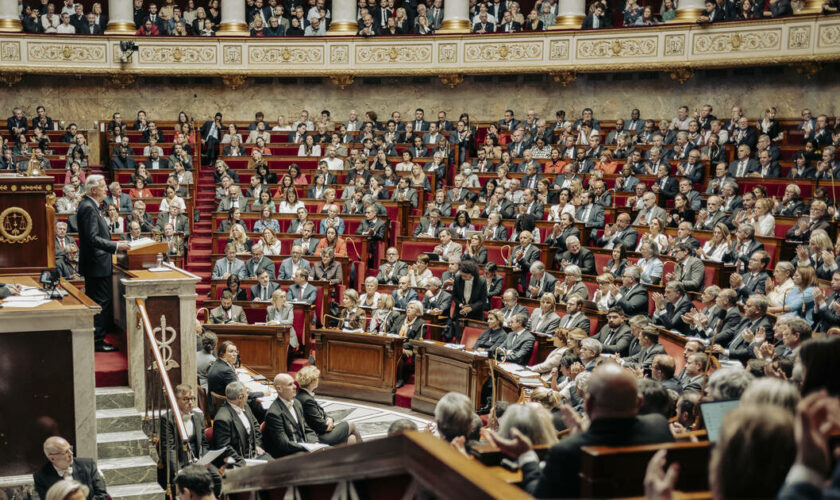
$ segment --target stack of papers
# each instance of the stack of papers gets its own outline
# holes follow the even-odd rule
[[[298,443],[305,448],[310,452],[316,451],[324,448],[328,448],[330,446],[325,444],[319,443],[311,443],[305,442],[303,443]]]
[[[465,350],[465,344],[446,343],[448,344],[445,344],[445,347],[452,349],[463,350]]]
[[[38,295],[33,295],[25,296],[27,295],[10,296],[2,300],[2,306],[8,308],[34,308],[50,302],[52,300],[47,299],[45,294],[42,293]]]

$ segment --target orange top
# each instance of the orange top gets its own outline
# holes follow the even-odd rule
[[[610,162],[606,163],[598,162],[594,167],[595,170],[600,170],[607,174],[614,174],[619,168],[619,163],[615,162]]]
[[[339,235],[334,246],[335,253],[335,257],[347,257],[347,253],[346,240]],[[316,248],[314,252],[314,256],[320,256],[320,250],[329,246],[326,238],[322,238]]]

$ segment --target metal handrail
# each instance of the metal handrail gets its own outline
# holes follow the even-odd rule
[[[142,323],[142,329],[153,356],[158,369],[164,389],[165,395],[175,421],[181,444],[187,450],[189,450],[187,431],[175,398],[175,393],[171,383],[164,369],[164,364],[154,336],[153,331],[143,299],[137,298],[135,300]]]

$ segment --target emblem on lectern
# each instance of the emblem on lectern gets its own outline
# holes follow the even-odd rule
[[[36,240],[37,236],[30,235],[33,228],[32,218],[24,209],[17,207],[9,207],[0,214],[0,242],[15,244],[21,244]]]
[[[177,368],[181,366],[177,361],[173,359],[173,349],[170,345],[177,339],[177,331],[173,328],[167,326],[165,315],[161,315],[160,323],[160,327],[152,329],[159,349],[164,366],[164,371],[169,371],[173,368]],[[156,362],[153,362],[149,369],[156,367]],[[160,333],[160,338],[157,337]]]

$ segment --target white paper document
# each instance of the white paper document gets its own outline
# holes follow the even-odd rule
[[[223,454],[226,450],[226,448],[217,449],[208,451],[205,455],[198,459],[197,463],[200,465],[207,465],[213,462],[217,458]]]

